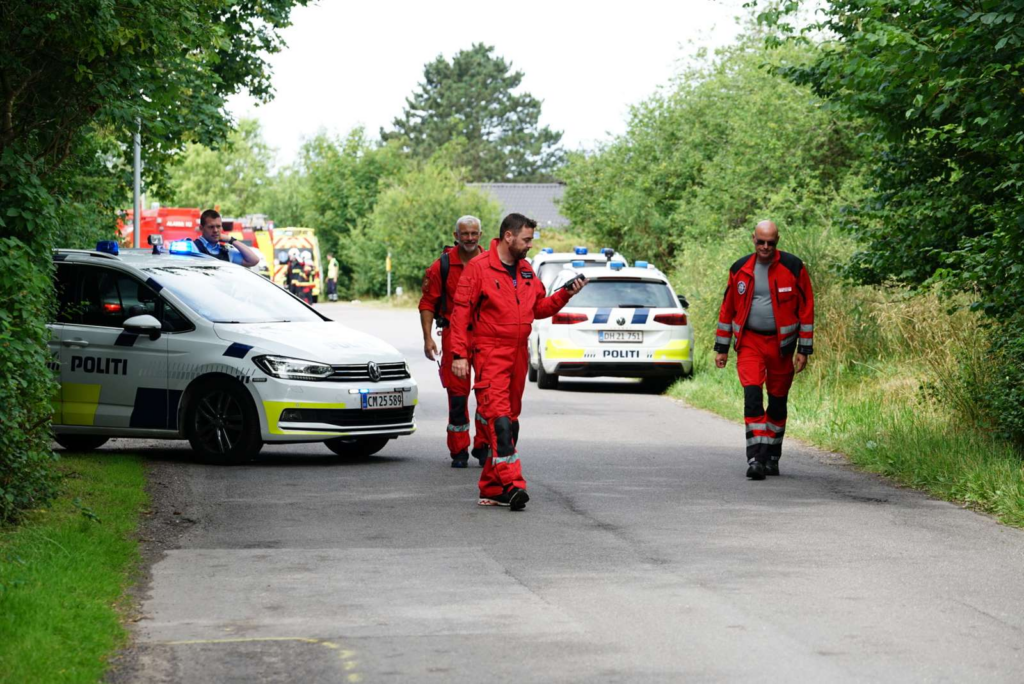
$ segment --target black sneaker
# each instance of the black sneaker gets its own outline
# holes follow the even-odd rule
[[[766,470],[764,465],[757,461],[750,461],[748,464],[748,470],[745,476],[753,480],[764,480],[766,477]]]
[[[480,467],[484,466],[488,457],[490,453],[490,448],[486,446],[472,449],[471,454],[479,463]]]
[[[508,507],[514,511],[523,510],[529,500],[529,496],[525,490],[517,488],[510,488],[509,490],[497,496],[491,497],[481,497],[478,501],[478,506],[497,506]]]
[[[451,465],[452,468],[468,468],[468,460],[463,460],[452,460]]]
[[[519,511],[524,510],[529,499],[528,493],[524,489],[513,488],[509,495],[509,505],[511,511]]]
[[[765,474],[769,476],[780,476],[779,461],[776,459],[770,459],[765,465]]]
[[[469,455],[467,450],[463,450],[458,453],[451,454],[452,461],[450,466],[453,468],[467,468]]]

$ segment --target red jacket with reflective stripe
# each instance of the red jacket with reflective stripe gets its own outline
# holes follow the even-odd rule
[[[790,354],[795,350],[808,355],[813,352],[814,307],[813,292],[809,275],[801,260],[792,254],[776,250],[775,257],[768,270],[771,300],[780,350],[783,355]],[[729,279],[720,311],[716,337],[715,352],[727,353],[733,336],[738,347],[752,303],[754,290],[754,268],[757,254],[753,254],[736,261],[730,269]]]
[[[466,267],[459,282],[454,301],[455,305],[451,323],[452,335],[450,347],[458,358],[469,358],[469,337],[471,333],[474,345],[521,345],[527,342],[534,319],[550,317],[563,308],[570,299],[569,291],[562,289],[548,297],[544,297],[544,287],[528,262],[521,260],[517,263],[515,281],[498,258],[496,238],[492,243],[489,251],[474,258]]]
[[[423,279],[421,297],[418,307],[419,311],[436,311],[436,307],[441,294],[441,268],[440,259],[437,259],[427,268]],[[447,293],[446,310],[442,314],[450,319],[452,315],[457,287],[463,273],[464,267],[459,256],[459,246],[448,247],[445,251],[449,256],[449,272],[447,277],[446,286]],[[486,254],[486,250],[481,253]]]

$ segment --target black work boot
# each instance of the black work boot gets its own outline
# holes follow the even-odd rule
[[[769,476],[780,476],[779,463],[779,459],[769,459],[765,465],[765,474]]]
[[[746,476],[752,480],[764,480],[766,477],[766,469],[763,463],[756,460],[752,460],[748,462],[748,468]]]

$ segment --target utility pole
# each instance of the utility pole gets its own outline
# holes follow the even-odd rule
[[[133,247],[137,249],[142,247],[141,242],[141,232],[140,228],[141,214],[141,197],[140,193],[141,187],[141,117],[137,120],[138,126],[133,137],[134,146],[133,173]]]
[[[387,281],[387,296],[389,300],[391,296],[391,287],[392,283],[391,270],[392,270],[391,255],[390,250],[387,255],[386,261]]]

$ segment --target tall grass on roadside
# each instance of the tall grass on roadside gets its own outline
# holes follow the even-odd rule
[[[126,639],[119,608],[139,560],[138,543],[134,537],[141,511],[147,502],[142,463],[131,456],[100,454],[62,457],[59,467],[64,475],[63,493],[50,509],[29,512],[23,525],[0,530],[0,683],[97,682],[103,677],[110,656]]]
[[[985,399],[994,372],[989,353],[989,333],[979,316],[965,309],[966,299],[935,291],[915,294],[898,288],[847,285],[830,267],[842,261],[847,247],[833,239],[819,239],[813,246],[800,230],[784,234],[780,247],[805,258],[816,290],[815,354],[792,388],[787,434],[848,455],[855,464],[935,495],[997,515],[1005,523],[1024,527],[1024,467],[1018,453],[991,432],[990,408]],[[728,266],[751,250],[747,231],[696,246],[680,256],[672,276],[677,290],[689,298],[691,318],[695,327],[696,371],[693,381],[676,384],[671,394],[690,403],[740,421],[742,414],[742,397],[735,371],[735,353],[730,354],[730,367],[721,371],[713,367],[713,338]],[[737,459],[743,451],[737,443]]]

